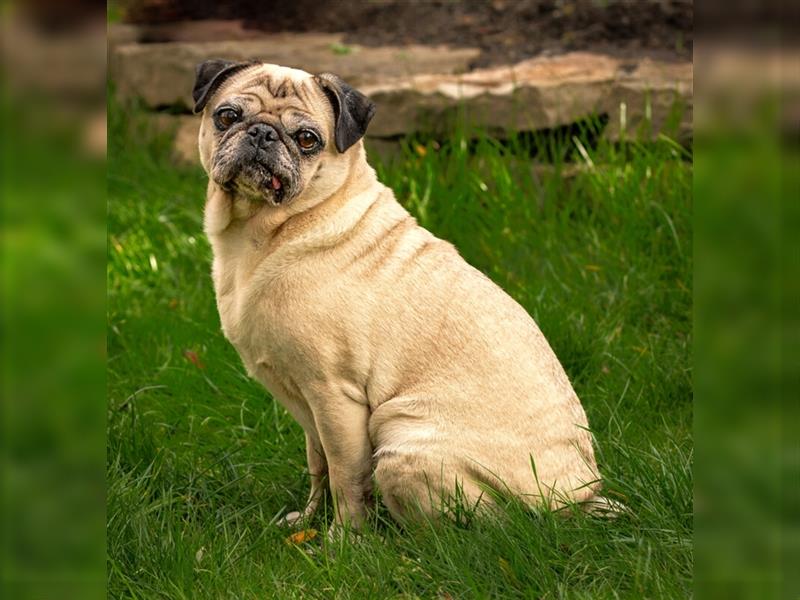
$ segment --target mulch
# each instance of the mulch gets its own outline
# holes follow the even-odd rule
[[[126,22],[153,24],[182,20],[214,19],[243,19],[246,27],[267,32],[343,32],[346,42],[365,45],[440,44],[481,48],[481,54],[471,67],[504,64],[543,54],[555,54],[573,50],[601,51],[624,56],[652,55],[664,59],[691,59],[693,39],[693,0],[334,0],[327,2],[316,0],[245,0],[237,3],[214,0],[130,0],[126,5]]]

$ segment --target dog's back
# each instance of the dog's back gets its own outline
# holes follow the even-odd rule
[[[387,506],[400,514],[409,502],[439,501],[459,486],[467,502],[487,499],[486,486],[517,495],[536,505],[544,501],[555,507],[566,501],[584,502],[595,494],[598,476],[585,413],[560,363],[532,318],[503,290],[463,260],[452,245],[429,234],[387,194],[350,241],[357,258],[341,268],[338,285],[344,298],[354,289],[350,311],[369,311],[367,336],[372,342],[366,390],[372,412],[368,425],[376,462],[376,478]]]

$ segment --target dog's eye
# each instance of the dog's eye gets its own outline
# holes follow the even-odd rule
[[[230,107],[226,107],[218,110],[215,114],[215,119],[217,124],[221,129],[225,129],[229,127],[239,120],[240,115],[238,111]]]
[[[307,151],[314,149],[319,144],[319,140],[315,133],[309,130],[300,130],[295,136],[296,141],[302,150]]]

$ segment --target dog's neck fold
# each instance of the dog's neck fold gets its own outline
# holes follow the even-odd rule
[[[302,196],[283,206],[274,206],[235,196],[210,180],[205,210],[204,229],[211,240],[229,230],[246,230],[249,237],[260,244],[275,246],[299,243],[305,245],[322,247],[335,245],[359,220],[378,196],[374,191],[374,186],[380,186],[374,171],[367,162],[361,141],[348,152],[351,163],[346,180],[332,195],[305,209]]]

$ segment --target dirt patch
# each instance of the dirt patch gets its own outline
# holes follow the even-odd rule
[[[692,54],[693,0],[436,0],[417,2],[402,0],[338,0],[334,2],[320,2],[316,0],[295,0],[290,3],[279,0],[246,0],[236,5],[209,0],[133,0],[127,5],[126,20],[135,23],[162,23],[180,20],[211,19],[243,19],[246,27],[267,32],[344,32],[346,42],[365,45],[442,44],[481,48],[481,54],[471,67],[505,64],[541,54],[556,54],[571,50],[603,51],[618,55],[651,55],[660,57],[690,59]]]

